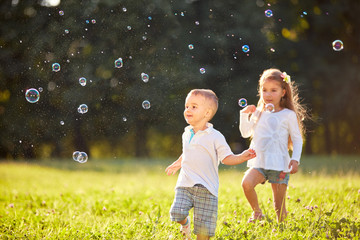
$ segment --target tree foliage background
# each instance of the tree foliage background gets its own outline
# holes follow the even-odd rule
[[[220,1],[192,0],[173,1],[157,0],[148,1],[140,0],[133,1],[97,0],[82,1],[68,0],[55,3],[51,1],[10,0],[0,3],[0,159],[32,158],[69,158],[74,150],[85,151],[93,157],[103,158],[140,157],[173,157],[181,154],[181,135],[186,124],[183,118],[184,101],[187,93],[193,88],[209,88],[215,91],[220,100],[219,110],[212,122],[225,136],[235,152],[240,151],[248,146],[248,140],[242,139],[238,129],[239,107],[236,101],[244,96],[250,105],[258,103],[257,88],[259,76],[265,68],[275,67],[287,72],[299,86],[300,94],[312,117],[312,121],[306,121],[307,133],[304,152],[310,154],[358,154],[360,130],[360,70],[359,66],[360,48],[360,21],[357,15],[360,11],[360,2],[353,0],[278,1],[274,0],[239,1],[235,0]],[[28,103],[23,95],[28,88],[44,88],[37,103]],[[344,42],[343,51],[334,51],[331,44],[336,38]],[[90,106],[87,114],[78,114],[77,108],[82,102]],[[114,68],[114,62],[120,56],[123,60],[123,68]],[[56,62],[62,66],[60,72],[52,72],[51,65]],[[146,110],[141,107],[143,100],[151,101],[151,108]],[[77,82],[80,77],[87,78],[87,85],[83,87]],[[150,78],[146,84],[141,79],[141,73],[147,73]],[[268,18],[263,12],[268,9],[273,10],[273,16]],[[241,49],[246,43],[251,50],[245,54]],[[205,74],[200,74],[199,68],[205,68]],[[188,44],[193,44],[194,49],[189,49]]]

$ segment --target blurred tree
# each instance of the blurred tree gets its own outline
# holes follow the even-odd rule
[[[181,153],[181,134],[186,124],[182,115],[185,96],[191,88],[212,88],[220,98],[219,111],[212,122],[239,151],[248,146],[248,141],[241,138],[238,129],[239,107],[236,100],[244,96],[250,105],[258,103],[257,88],[259,76],[265,68],[276,67],[289,73],[300,86],[300,93],[316,121],[307,123],[309,131],[306,140],[306,153],[359,153],[358,137],[360,133],[358,125],[360,77],[358,65],[359,57],[359,21],[355,16],[360,7],[356,1],[296,1],[261,1],[230,1],[191,0],[170,2],[165,0],[143,1],[61,1],[59,6],[47,6],[48,1],[7,1],[0,4],[0,158],[69,157],[74,150],[86,151],[96,157],[151,156],[173,156]],[[43,88],[38,103],[27,103],[24,97],[26,88]],[[344,43],[344,50],[337,52],[332,50],[331,42],[340,38]],[[84,103],[88,105],[89,111],[83,115],[77,112],[78,106]],[[52,72],[51,65],[56,62],[62,66],[60,72]],[[115,68],[114,60],[123,58],[123,68]],[[151,109],[142,109],[143,100],[150,100]],[[80,77],[87,78],[87,85],[83,87],[77,82]],[[141,73],[149,74],[149,81],[145,83],[141,79]],[[263,12],[267,9],[273,10],[273,16],[268,18]],[[247,54],[240,49],[246,44],[251,48]],[[200,73],[199,68],[205,68],[205,74]]]

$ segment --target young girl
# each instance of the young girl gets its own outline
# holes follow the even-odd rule
[[[273,194],[275,211],[279,222],[283,221],[287,214],[285,204],[285,197],[290,174],[297,173],[301,154],[303,141],[302,137],[304,129],[302,122],[306,116],[306,110],[300,105],[296,87],[291,83],[290,76],[277,69],[269,69],[264,71],[259,80],[259,93],[260,97],[257,107],[250,105],[240,111],[240,129],[241,135],[245,138],[252,137],[250,148],[254,149],[256,153],[256,158],[249,160],[247,165],[250,169],[246,173],[242,182],[243,191],[253,210],[253,214],[248,222],[252,222],[263,218],[262,211],[259,206],[257,195],[254,187],[260,183],[264,184],[267,179],[271,183]],[[292,149],[292,157],[289,156],[288,149]]]

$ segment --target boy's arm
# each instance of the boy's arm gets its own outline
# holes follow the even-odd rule
[[[228,156],[224,159],[222,161],[223,164],[228,165],[235,165],[240,164],[257,156],[254,150],[252,149],[248,149],[239,154],[235,155],[233,154]]]
[[[181,168],[182,156],[182,154],[178,159],[165,169],[166,174],[169,175],[173,175]]]

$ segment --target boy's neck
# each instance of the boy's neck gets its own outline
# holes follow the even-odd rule
[[[193,128],[194,133],[199,132],[197,131],[202,131],[208,128],[208,122],[205,122],[205,124],[195,126],[191,125]]]

